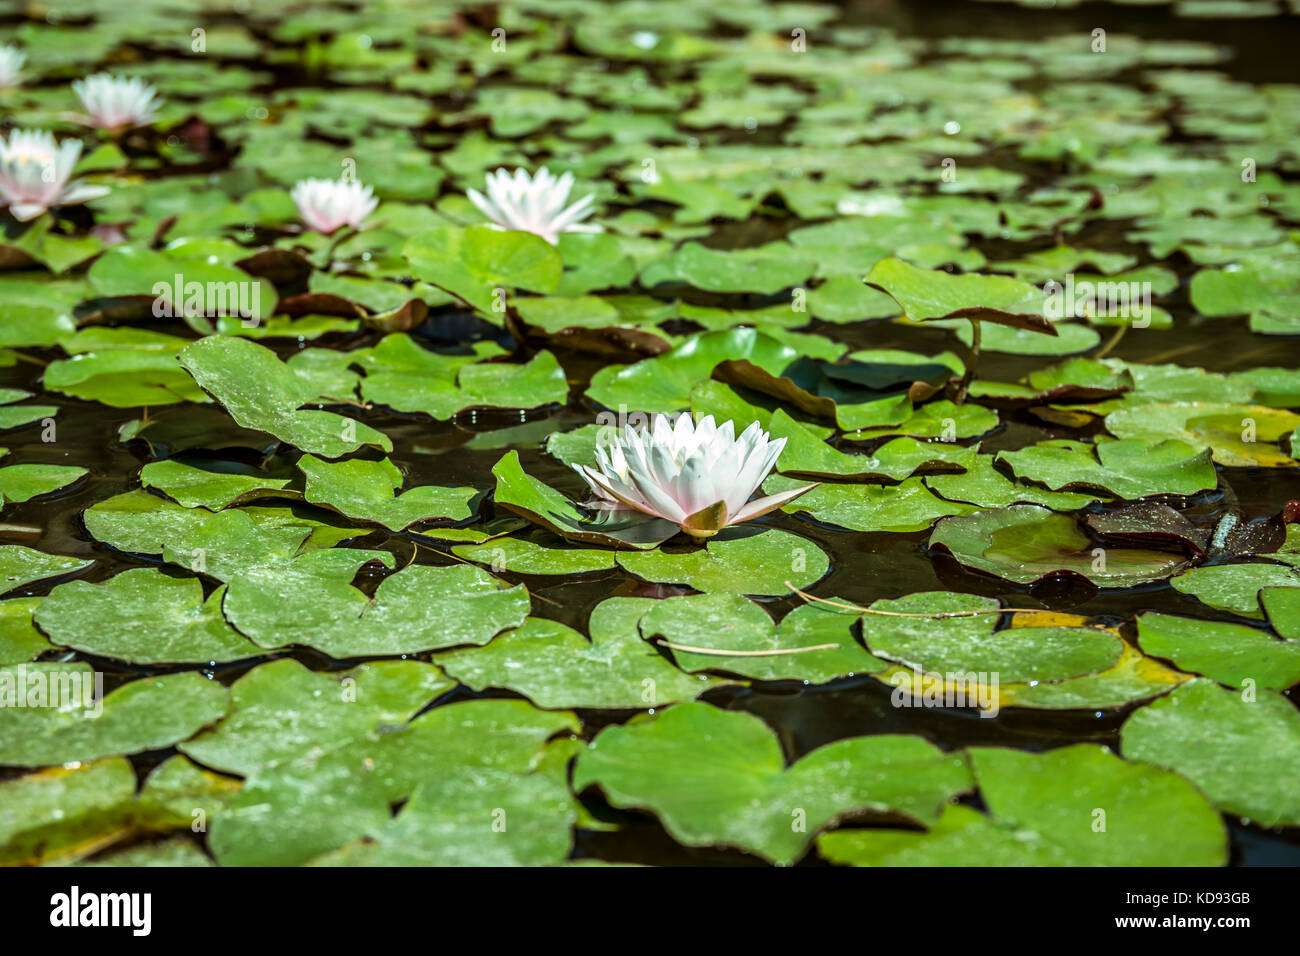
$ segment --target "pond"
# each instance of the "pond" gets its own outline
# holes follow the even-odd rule
[[[0,16],[0,196],[6,207],[0,264],[0,863],[150,865],[1297,865],[1300,853],[1300,480],[1300,93],[1292,61],[1300,21],[1274,0],[1137,5],[868,0],[840,4],[524,2],[497,5],[212,3],[189,25],[158,0],[122,6],[102,0]]]

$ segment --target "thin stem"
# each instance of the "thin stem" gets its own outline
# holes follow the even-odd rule
[[[1114,333],[1111,337],[1094,356],[1095,360],[1103,358],[1111,352],[1119,343],[1124,337],[1129,326],[1128,322],[1121,322]]]
[[[833,643],[809,646],[798,648],[775,649],[766,651],[748,651],[707,648],[675,643],[661,637],[656,640],[662,645],[672,649],[702,654],[737,657],[757,657],[796,654],[814,651],[840,648],[841,644]]]
[[[954,400],[954,404],[963,404],[965,400],[974,375],[979,355],[981,340],[981,322],[977,319],[971,317],[972,335],[969,357]]]
[[[1013,608],[1001,607],[993,609],[977,609],[961,611],[930,613],[919,613],[899,612],[868,608],[818,597],[799,590],[788,581],[784,584],[804,600],[838,608],[861,613],[903,618],[926,619],[940,619],[971,616],[986,614],[1019,613],[1053,613],[1043,608]]]

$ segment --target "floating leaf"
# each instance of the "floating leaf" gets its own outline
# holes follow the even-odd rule
[[[946,518],[937,525],[929,541],[930,548],[942,548],[967,567],[1020,584],[1031,584],[1044,578],[1062,575],[1080,577],[1104,588],[1128,587],[1169,577],[1188,565],[1184,557],[1144,549],[1100,548],[1081,531],[1073,518],[1033,505],[1014,505],[1007,508],[974,512],[970,515]]]
[[[572,541],[594,544],[609,548],[647,549],[656,547],[679,532],[679,527],[674,523],[629,510],[589,512],[580,508],[563,495],[522,471],[517,452],[511,451],[494,466],[492,472],[497,481],[494,497],[496,503]]]
[[[195,760],[221,771],[246,776],[277,762],[288,760],[315,749],[330,749],[390,725],[404,723],[436,697],[453,686],[435,666],[415,661],[377,661],[340,673],[313,673],[296,661],[288,659],[263,664],[244,675],[230,687],[230,711],[218,725],[181,744],[180,749]]]
[[[829,556],[809,540],[782,530],[769,529],[757,533],[727,532],[709,540],[704,547],[681,553],[669,553],[659,550],[634,553],[621,552],[617,556],[618,564],[631,573],[651,582],[685,584],[700,591],[729,591],[737,594],[782,595],[790,592],[789,581],[796,587],[807,587],[824,576],[830,567]]]
[[[972,506],[946,501],[932,494],[919,476],[894,485],[822,483],[782,509],[787,512],[808,514],[817,521],[856,531],[875,532],[912,532],[926,530],[940,517],[966,514],[973,510]],[[768,478],[762,487],[766,494],[776,494],[797,487],[801,482],[778,475]]]
[[[309,501],[327,506],[348,517],[378,523],[392,531],[400,531],[416,523],[436,519],[459,521],[472,516],[471,503],[480,493],[472,487],[452,488],[428,485],[415,487],[398,494],[402,484],[401,472],[388,458],[375,461],[355,459],[334,463],[324,461],[311,455],[304,455],[297,463],[306,476],[305,498]]]
[[[1290,456],[1278,450],[1275,443],[1300,426],[1300,415],[1287,411],[1258,406],[1201,402],[1176,402],[1122,407],[1106,416],[1106,428],[1119,438],[1140,439],[1150,442],[1177,439],[1197,449],[1211,448],[1215,463],[1231,467],[1290,467],[1296,463]]]
[[[262,655],[263,651],[232,629],[222,616],[221,604],[225,591],[220,588],[204,601],[201,582],[196,578],[173,578],[153,568],[132,568],[98,585],[76,580],[55,587],[36,612],[35,622],[58,644],[103,657],[116,658],[138,664],[224,662]]]
[[[1081,744],[1037,754],[999,748],[973,748],[970,753],[980,792],[989,811],[987,816],[965,806],[949,806],[937,823],[924,833],[889,830],[840,830],[819,837],[818,848],[832,861],[857,865],[966,866],[975,858],[994,866],[1212,866],[1226,862],[1227,842],[1223,824],[1196,789],[1176,774],[1140,764],[1125,762],[1100,746]],[[1105,813],[1105,829],[1094,825],[1099,810]]]
[[[893,734],[851,738],[822,746],[787,767],[776,735],[758,718],[748,713],[724,711],[702,703],[677,704],[646,722],[606,728],[579,757],[572,782],[576,791],[597,783],[614,806],[652,809],[675,839],[689,846],[728,845],[752,852],[785,865],[799,859],[812,835],[841,816],[865,810],[894,811],[924,822],[936,819],[945,801],[969,788],[969,773],[961,756],[943,753],[919,737]],[[790,826],[795,815],[806,821],[806,830]]]
[[[1139,642],[1146,653],[1171,660],[1181,669],[1206,675],[1223,684],[1240,688],[1248,680],[1268,689],[1284,690],[1300,681],[1300,642],[1277,639],[1258,628],[1218,621],[1200,620],[1147,611],[1137,617]]]
[[[717,593],[668,598],[655,604],[640,621],[641,634],[648,639],[663,638],[681,669],[693,672],[708,670],[739,674],[761,680],[796,680],[819,684],[841,677],[881,670],[887,665],[863,650],[851,633],[854,616],[810,604],[791,611],[777,628],[763,607],[736,594]],[[714,655],[700,649],[724,651]]]
[[[385,552],[331,549],[304,554],[291,562],[251,569],[231,579],[223,608],[231,623],[261,647],[276,648],[294,644],[313,647],[336,658],[409,654],[461,644],[484,644],[502,630],[520,625],[530,609],[527,591],[521,584],[509,588],[482,569],[463,564],[449,567],[411,566],[385,578],[370,597],[350,584],[362,564],[380,557],[391,559]]]
[[[143,487],[156,488],[185,508],[204,508],[215,511],[263,497],[296,497],[298,493],[291,490],[285,491],[289,479],[277,479],[234,472],[206,470],[180,461],[170,459],[148,463],[141,469],[140,480]]]
[[[17,590],[33,582],[68,574],[88,568],[94,561],[49,554],[19,545],[0,545],[0,594]]]
[[[692,699],[725,681],[682,673],[640,637],[636,622],[658,602],[647,599],[617,597],[604,600],[592,612],[589,626],[591,641],[561,623],[531,617],[518,628],[501,634],[484,647],[456,649],[439,654],[436,660],[447,673],[477,691],[494,686],[514,690],[546,709],[572,708],[637,709],[658,708],[673,702]]]
[[[392,444],[388,437],[364,424],[329,412],[301,409],[302,405],[317,401],[317,390],[307,379],[296,374],[265,347],[242,339],[223,336],[211,336],[200,340],[182,350],[179,360],[201,387],[223,405],[239,425],[268,433],[307,452],[333,459],[352,452],[367,444],[391,452]]]
[[[88,706],[87,699],[95,691],[91,666],[82,662],[17,664],[0,670],[0,698],[7,702],[0,710],[0,765],[34,766],[85,761],[116,754],[129,754],[166,747],[186,738],[225,713],[227,689],[193,671],[145,678],[127,683]],[[32,703],[35,686],[42,685],[47,706],[37,706]],[[28,701],[24,707],[9,703],[25,692]]]
[[[1240,691],[1221,688],[1211,681],[1197,678],[1134,713],[1121,729],[1121,744],[1127,757],[1170,768],[1197,785],[1222,810],[1265,826],[1300,825],[1300,715],[1286,697],[1265,691],[1246,700]]]

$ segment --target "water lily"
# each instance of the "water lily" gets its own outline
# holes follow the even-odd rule
[[[19,82],[22,68],[26,60],[26,54],[14,46],[0,43],[0,90],[15,86]]]
[[[600,232],[601,226],[580,223],[593,212],[594,194],[589,194],[565,208],[574,180],[570,172],[557,177],[544,167],[531,178],[524,169],[517,169],[513,176],[503,168],[487,175],[487,196],[471,188],[466,195],[494,224],[503,229],[525,231],[538,235],[554,246],[560,234],[566,232]]]
[[[775,464],[787,441],[783,438],[774,440],[754,422],[737,438],[732,420],[717,426],[712,415],[703,417],[697,425],[689,413],[683,413],[673,422],[665,415],[655,415],[649,427],[626,426],[611,443],[597,445],[597,467],[573,465],[597,496],[591,506],[606,509],[632,509],[677,523],[685,533],[697,538],[708,538],[723,528],[771,512],[815,487],[815,483],[782,493],[749,500]]]
[[[153,122],[162,103],[153,87],[138,78],[125,78],[102,72],[72,84],[88,115],[81,119],[86,125],[109,131],[119,131],[127,128],[145,126]]]
[[[378,204],[371,187],[363,187],[358,181],[310,179],[298,182],[290,194],[297,206],[300,218],[307,227],[327,235],[344,226],[359,228],[363,222],[374,210]]]
[[[108,194],[108,187],[68,181],[81,154],[82,143],[71,139],[58,144],[51,133],[40,131],[14,130],[6,141],[0,141],[0,198],[15,218],[21,221],[33,219],[51,207],[81,203]]]

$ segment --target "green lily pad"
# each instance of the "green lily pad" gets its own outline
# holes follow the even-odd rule
[[[481,544],[456,545],[451,549],[455,555],[470,561],[491,565],[494,569],[523,574],[554,575],[577,575],[612,569],[617,566],[614,552],[606,549],[549,546],[532,540],[510,537],[499,537]]]
[[[954,275],[941,270],[921,269],[897,258],[887,258],[875,264],[864,280],[868,284],[888,294],[897,301],[908,318],[917,322],[948,318],[968,318],[974,321],[985,321],[1055,335],[1055,327],[1043,316],[1047,298],[1042,291],[1021,280],[995,275]]]
[[[999,748],[972,748],[971,760],[988,815],[963,806],[948,806],[939,821],[923,833],[893,830],[839,830],[819,837],[818,849],[833,862],[864,866],[965,866],[975,859],[992,866],[1213,866],[1226,862],[1227,840],[1222,821],[1194,787],[1175,774],[1141,764],[1127,763],[1100,746],[1081,744],[1038,754]]]
[[[484,644],[501,631],[521,624],[529,611],[529,596],[523,585],[508,587],[481,569],[464,564],[449,567],[411,566],[385,578],[370,598],[351,583],[361,565],[387,553],[342,549],[331,549],[303,554],[291,562],[250,569],[231,579],[224,604],[224,612],[233,625],[261,647],[276,648],[294,644],[313,647],[336,658],[409,654],[461,644]]]
[[[613,805],[653,810],[675,840],[689,846],[727,845],[750,851],[776,863],[790,864],[800,857],[814,834],[842,816],[865,810],[898,812],[924,822],[936,820],[944,802],[970,787],[969,772],[961,755],[943,753],[917,736],[881,735],[840,740],[813,751],[787,767],[777,736],[758,718],[748,713],[721,710],[702,703],[685,703],[670,708],[649,721],[606,728],[579,757],[572,780],[575,792],[597,783]]]
[[[926,530],[940,517],[967,514],[974,510],[971,506],[944,500],[931,493],[921,477],[913,477],[893,485],[830,483],[822,483],[782,509],[789,513],[806,513],[819,522],[856,531],[871,532],[912,532]],[[776,474],[764,481],[763,490],[766,494],[776,494],[797,487],[801,482]]]
[[[1170,580],[1171,586],[1178,591],[1191,596],[1212,607],[1248,617],[1263,618],[1264,614],[1259,601],[1260,590],[1268,588],[1300,587],[1300,570],[1276,564],[1259,562],[1216,565],[1191,568]]]
[[[179,360],[201,387],[225,407],[237,423],[243,427],[266,432],[307,452],[330,458],[338,458],[368,444],[387,452],[393,449],[388,437],[364,424],[336,414],[319,410],[305,410],[300,407],[317,399],[317,390],[309,380],[295,373],[266,348],[244,339],[222,336],[210,336],[194,343],[180,353]]]
[[[27,689],[27,706],[0,706],[0,765],[36,766],[92,760],[109,755],[128,754],[166,747],[187,738],[225,713],[227,689],[193,671],[134,680],[86,706],[86,695],[94,691],[92,667],[82,662],[19,664],[0,670],[0,699]],[[48,706],[32,706],[34,684],[43,684],[47,695],[59,694],[58,707],[50,696]],[[96,718],[91,716],[101,706],[103,711]],[[70,688],[73,699],[63,696]]]
[[[0,467],[0,506],[12,502],[19,503],[60,490],[79,480],[88,473],[86,468],[70,466],[27,464],[17,464]]]
[[[213,824],[209,844],[222,865],[292,865],[304,863],[357,839],[384,832],[393,819],[391,806],[408,798],[425,781],[457,776],[466,771],[502,771],[524,776],[538,769],[546,753],[546,741],[557,733],[578,729],[571,713],[539,711],[523,700],[477,700],[437,707],[402,726],[395,725],[329,749],[312,749],[297,758],[272,765],[251,776],[236,801]],[[412,847],[437,852],[437,828],[432,836],[411,834]],[[472,808],[486,824],[483,830],[491,836],[492,809],[476,799]],[[446,808],[452,812],[466,804],[459,800]],[[437,766],[430,766],[429,754],[438,754]]]
[[[397,494],[402,485],[401,472],[388,458],[375,461],[355,459],[334,463],[324,461],[311,455],[305,455],[297,462],[306,477],[305,496],[308,501],[327,506],[350,518],[378,523],[392,531],[400,531],[416,523],[431,520],[460,521],[473,515],[471,504],[481,493],[472,487],[419,486]]]
[[[276,479],[234,472],[212,471],[169,459],[148,463],[141,469],[140,480],[143,487],[156,488],[185,508],[203,508],[215,511],[264,497],[297,497],[297,492],[286,489],[290,479]]]
[[[88,532],[97,540],[125,552],[162,557],[166,562],[225,581],[250,568],[287,561],[301,553],[324,549],[364,533],[357,529],[335,526],[297,515],[288,507],[250,506],[213,513],[201,508],[190,509],[138,489],[99,502],[84,512],[83,517]]]
[[[49,554],[25,546],[5,544],[0,546],[0,594],[8,593],[37,581],[69,574],[89,567],[94,561]]]
[[[34,660],[53,646],[33,624],[33,615],[43,598],[12,598],[0,602],[0,666],[4,666]]]
[[[1102,588],[1128,587],[1170,577],[1187,566],[1188,561],[1183,556],[1137,548],[1103,548],[1089,539],[1072,518],[1035,505],[1014,505],[1007,508],[982,511],[941,520],[930,537],[929,547],[944,549],[965,566],[1020,584],[1031,584],[1044,578],[1062,575],[1081,577]]]
[[[997,459],[1010,465],[1017,477],[1040,483],[1056,491],[1080,488],[1099,489],[1125,499],[1134,499],[1157,495],[1191,496],[1216,487],[1218,481],[1209,449],[1198,449],[1179,440],[1152,442],[1136,440],[1100,441],[1094,445],[1068,440],[1056,440],[1041,443],[1018,451],[1000,452]]]
[[[496,479],[495,503],[569,540],[612,548],[650,549],[657,546],[677,534],[680,529],[675,523],[655,518],[630,510],[608,511],[589,511],[580,508],[563,495],[523,471],[516,451],[510,451],[493,467],[492,473]]]
[[[205,601],[198,578],[173,578],[154,568],[132,568],[100,584],[74,581],[56,586],[36,611],[35,621],[55,643],[100,656],[125,660],[136,664],[225,662],[258,656],[265,652],[231,628],[222,616],[221,603],[225,592],[221,587]]]
[[[434,666],[416,661],[375,661],[344,672],[314,673],[295,660],[285,659],[263,664],[245,674],[230,687],[230,712],[214,727],[179,745],[179,749],[198,762],[224,772],[245,776],[316,749],[330,749],[392,725],[404,723],[453,684]]]
[[[1121,730],[1121,745],[1127,757],[1170,768],[1197,785],[1222,810],[1265,826],[1300,825],[1300,716],[1289,699],[1266,690],[1245,700],[1241,691],[1222,688],[1210,680],[1197,679],[1133,713]]]
[[[1000,420],[997,412],[974,404],[956,405],[948,400],[930,402],[914,410],[901,423],[867,427],[847,432],[843,437],[847,440],[864,441],[887,436],[908,436],[918,439],[937,439],[951,441],[980,436],[998,427]]]
[[[589,623],[590,641],[562,623],[531,617],[518,628],[501,634],[483,648],[459,648],[439,654],[435,660],[450,675],[477,691],[496,686],[516,691],[543,708],[647,709],[696,698],[709,689],[729,682],[714,678],[684,674],[641,638],[637,628],[639,618],[658,603],[650,599],[613,597],[602,602],[593,609]]]
[[[968,503],[981,508],[1000,508],[1019,503],[1034,504],[1060,511],[1072,510],[1085,507],[1098,499],[1092,495],[1050,491],[1015,480],[996,468],[994,455],[970,455],[965,473],[927,476],[924,482],[929,489],[948,500]]]
[[[43,383],[47,389],[117,408],[166,405],[187,402],[201,403],[208,401],[207,395],[179,363],[175,353],[120,348],[100,351],[88,351],[51,363],[44,372]]]
[[[568,857],[573,844],[572,828],[578,816],[565,782],[545,774],[524,775],[490,768],[453,768],[421,783],[389,824],[371,829],[366,837],[309,861],[314,866],[541,866],[558,864]]]
[[[1261,687],[1282,691],[1300,681],[1300,641],[1280,640],[1257,628],[1225,622],[1201,620],[1147,611],[1137,617],[1139,643],[1148,654],[1172,660],[1180,669],[1205,675],[1225,685],[1240,688],[1247,679]]]
[[[895,617],[878,614],[861,615],[862,636],[873,654],[925,671],[947,674],[975,674],[987,682],[1009,683],[1059,680],[1104,671],[1119,661],[1124,643],[1105,630],[1075,627],[1009,627],[997,630],[998,613],[982,613],[950,618]],[[947,614],[973,611],[994,612],[1000,607],[996,599],[948,592],[920,592],[898,599],[879,599],[869,606],[871,610],[910,614]]]
[[[1201,402],[1177,402],[1123,407],[1106,416],[1106,428],[1117,437],[1155,442],[1175,438],[1197,449],[1211,448],[1215,463],[1231,467],[1288,467],[1296,465],[1294,458],[1276,448],[1276,443],[1300,426],[1300,416],[1289,411],[1249,405]]]
[[[703,592],[725,591],[738,594],[779,595],[791,593],[787,582],[800,589],[809,586],[829,572],[829,556],[811,541],[780,529],[768,529],[757,533],[727,532],[709,540],[704,547],[681,553],[670,554],[661,550],[617,554],[617,562],[625,570],[651,582],[684,584]]]
[[[663,638],[680,668],[690,672],[722,671],[762,680],[795,680],[818,684],[842,677],[881,670],[887,665],[861,648],[850,631],[856,616],[815,605],[805,605],[790,612],[777,628],[763,607],[736,594],[714,593],[670,598],[657,602],[640,621],[641,634],[648,639]],[[741,652],[737,654],[709,654],[707,650]],[[773,651],[800,651],[804,652],[764,654]]]
[[[500,230],[489,225],[474,225],[462,229],[442,228],[419,233],[408,240],[402,251],[414,275],[461,298],[485,316],[499,315],[497,289],[512,290],[517,288],[549,295],[557,290],[563,267],[560,255],[546,240],[526,232]]]

